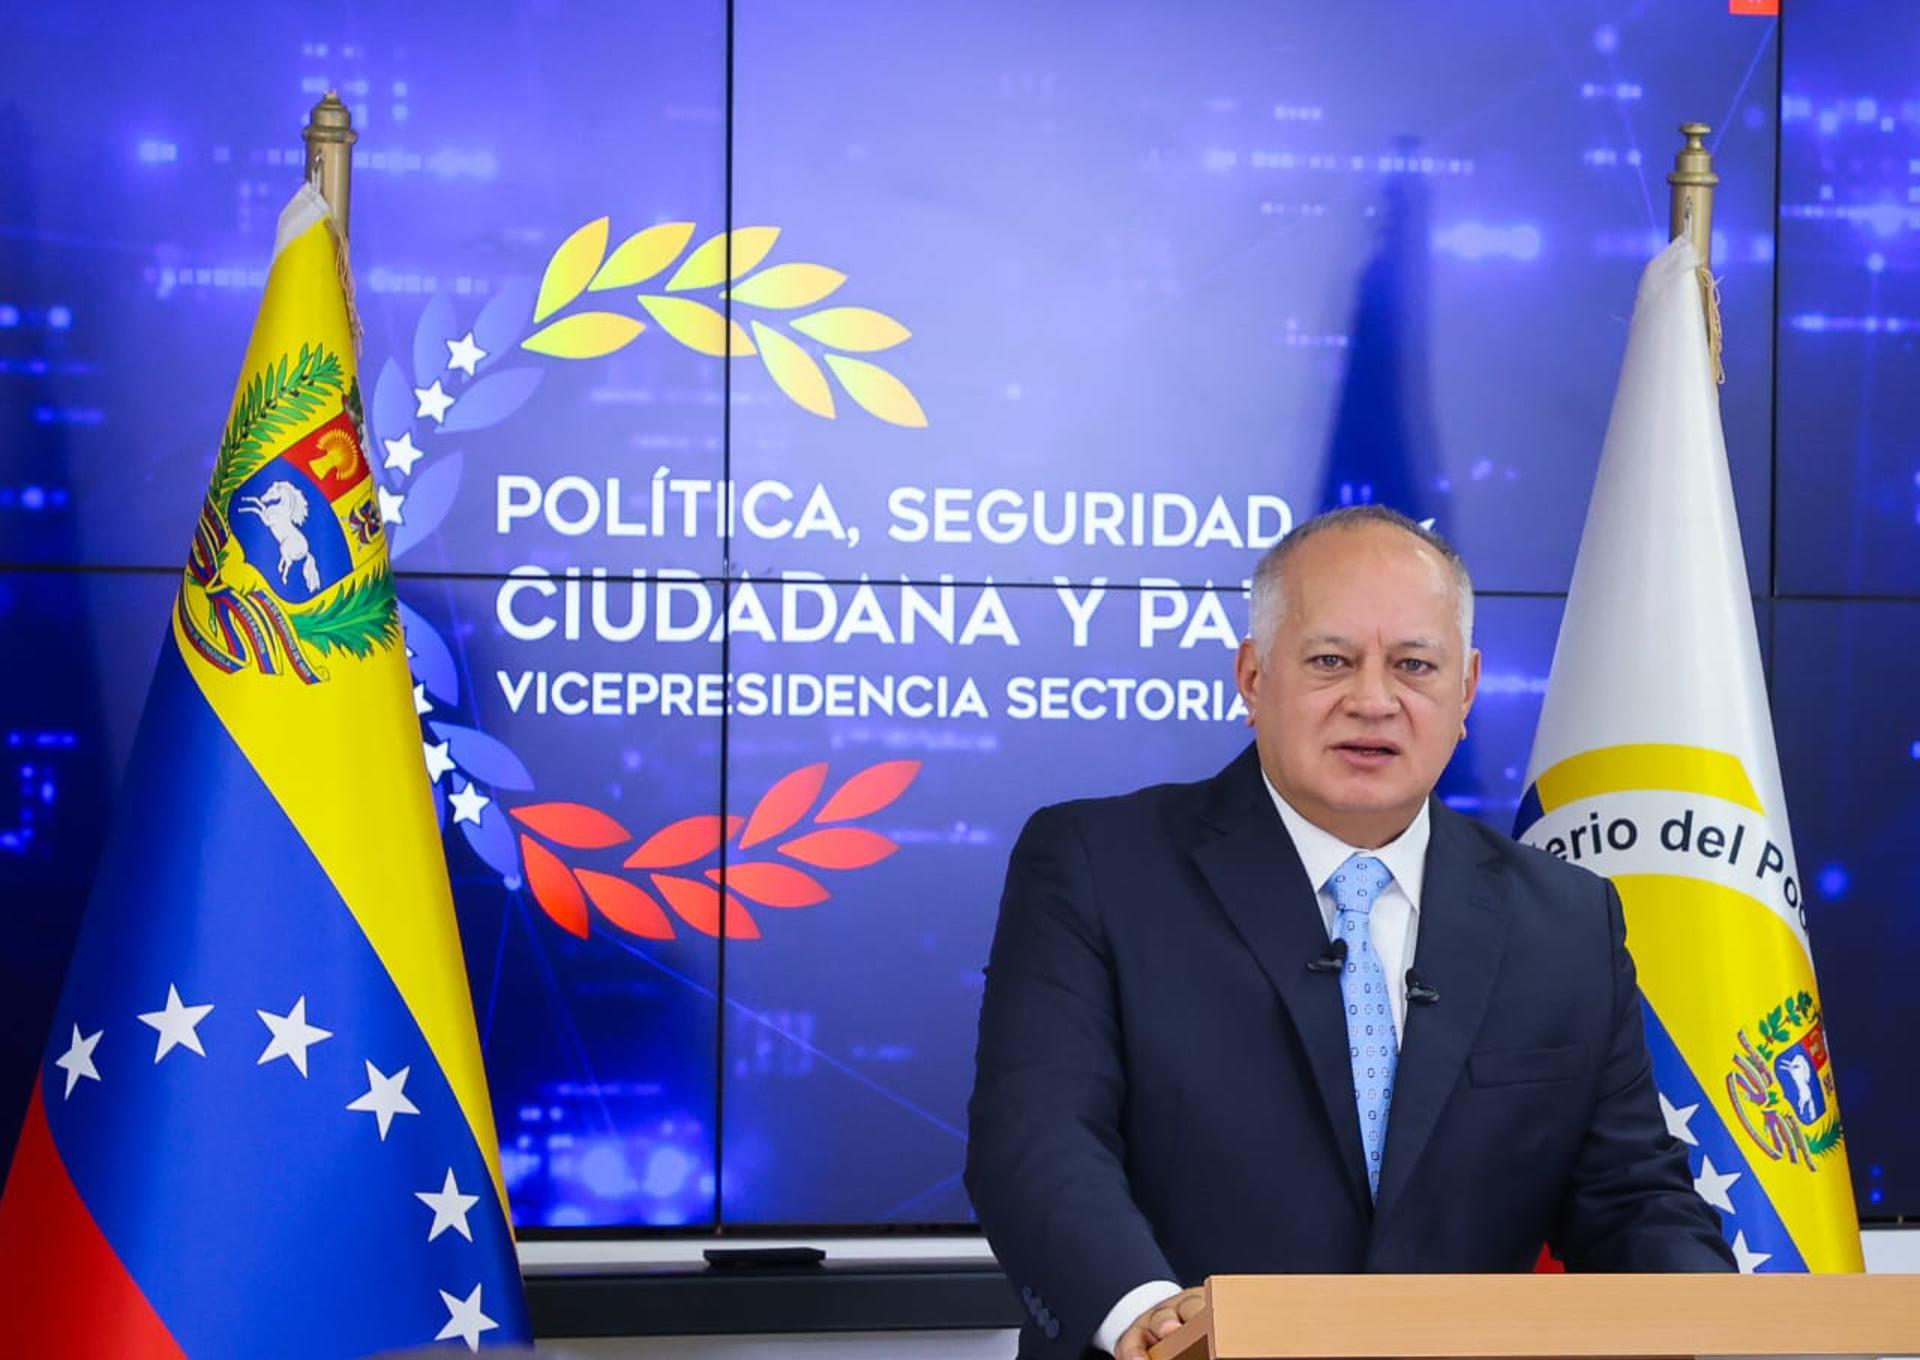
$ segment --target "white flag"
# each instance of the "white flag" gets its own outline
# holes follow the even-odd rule
[[[1519,829],[1522,840],[1611,878],[1620,893],[1647,1011],[1648,1040],[1670,1130],[1688,1145],[1698,1192],[1719,1211],[1743,1270],[1860,1270],[1861,1252],[1836,1092],[1806,936],[1804,911],[1775,749],[1704,321],[1697,252],[1685,238],[1668,246],[1644,272],[1531,761]]]

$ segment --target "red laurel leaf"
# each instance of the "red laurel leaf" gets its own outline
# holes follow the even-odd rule
[[[897,760],[877,764],[852,776],[831,796],[815,818],[816,822],[827,823],[857,819],[883,809],[902,795],[920,771],[922,762],[915,760]]]
[[[631,839],[631,833],[610,816],[592,807],[570,802],[553,802],[516,807],[510,810],[510,815],[539,834],[566,846],[583,849],[602,849]]]
[[[899,847],[893,840],[881,834],[858,828],[833,828],[807,834],[778,847],[781,853],[818,868],[833,869],[855,869],[875,864],[895,853]]]
[[[519,838],[529,886],[537,902],[558,925],[577,937],[584,938],[590,933],[587,903],[566,865],[555,854],[523,833]]]
[[[749,816],[740,847],[747,848],[784,832],[796,824],[813,804],[824,784],[827,771],[827,763],[821,762],[801,768],[783,777],[765,794]]]
[[[676,867],[691,863],[715,852],[725,840],[740,829],[743,819],[731,816],[724,821],[715,815],[700,815],[682,819],[656,832],[624,861],[627,867],[650,869]]]
[[[675,932],[670,920],[656,902],[642,889],[625,879],[609,874],[583,869],[574,872],[595,906],[618,928],[630,934],[649,939],[672,939]]]
[[[721,892],[712,885],[695,880],[664,874],[654,874],[649,876],[652,884],[677,914],[695,929],[710,936],[721,934]],[[726,894],[724,932],[727,939],[755,939],[760,937],[759,928],[743,904],[730,894]]]
[[[728,866],[724,875],[728,886],[750,901],[776,908],[795,908],[815,905],[829,898],[828,890],[814,878],[800,870],[776,863],[750,863]],[[707,871],[706,877],[716,883],[721,882],[721,872],[716,869]]]

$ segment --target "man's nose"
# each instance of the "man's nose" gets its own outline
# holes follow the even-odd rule
[[[1354,715],[1373,718],[1390,716],[1397,710],[1398,702],[1393,692],[1385,663],[1376,661],[1367,661],[1356,667],[1347,696],[1347,706]]]

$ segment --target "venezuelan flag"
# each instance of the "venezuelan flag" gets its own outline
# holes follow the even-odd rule
[[[1670,245],[1645,271],[1552,667],[1517,830],[1523,840],[1612,878],[1620,895],[1646,1010],[1647,1037],[1669,1132],[1687,1147],[1698,1193],[1720,1211],[1727,1239],[1743,1271],[1860,1271],[1862,1256],[1834,1072],[1822,1016],[1766,695],[1702,309],[1699,257],[1685,238]]]
[[[123,786],[121,806],[84,921],[0,1211],[0,1353],[28,1356],[344,1357],[442,1342],[455,1347],[527,1339],[528,1330],[486,1086],[396,613],[388,553],[362,427],[342,258],[324,199],[305,186],[283,214],[267,286]]]

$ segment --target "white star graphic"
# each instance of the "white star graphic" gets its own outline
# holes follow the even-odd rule
[[[382,441],[386,451],[384,466],[389,469],[396,469],[404,476],[410,476],[414,465],[425,454],[413,444],[410,429],[398,440],[387,439]]]
[[[1691,1132],[1689,1126],[1690,1119],[1699,1108],[1698,1103],[1676,1108],[1663,1093],[1659,1093],[1659,1101],[1669,1134],[1689,1146],[1698,1146],[1698,1140]]]
[[[419,1115],[419,1110],[404,1094],[404,1085],[410,1073],[410,1067],[404,1067],[392,1076],[383,1075],[370,1060],[366,1064],[369,1083],[369,1091],[347,1105],[348,1110],[374,1113],[377,1119],[380,1139],[384,1141],[395,1116],[399,1114]]]
[[[429,1232],[429,1242],[433,1241],[446,1230],[451,1229],[471,1242],[473,1238],[467,1219],[468,1213],[479,1200],[479,1196],[464,1194],[459,1191],[453,1172],[448,1168],[442,1189],[438,1192],[416,1192],[416,1197],[434,1211],[434,1219]]]
[[[394,494],[384,487],[380,487],[377,492],[379,501],[381,521],[385,524],[398,524],[404,522],[402,508],[405,498],[403,494]]]
[[[1755,1273],[1760,1265],[1771,1259],[1772,1254],[1754,1251],[1748,1245],[1745,1238],[1744,1231],[1736,1232],[1732,1247],[1740,1273]]]
[[[469,331],[465,336],[458,340],[445,341],[450,353],[448,368],[461,370],[470,377],[474,376],[475,366],[478,362],[486,357],[488,352],[482,349],[475,343],[473,332]]]
[[[437,424],[443,422],[447,410],[454,404],[455,398],[444,391],[441,383],[437,378],[430,387],[424,389],[414,388],[418,406],[416,417],[430,418]]]
[[[1727,1192],[1730,1186],[1739,1179],[1743,1173],[1721,1173],[1716,1171],[1709,1157],[1703,1156],[1700,1174],[1693,1180],[1694,1188],[1703,1200],[1724,1213],[1735,1212]]]
[[[78,1081],[83,1078],[99,1081],[100,1077],[93,1060],[93,1052],[103,1036],[104,1029],[84,1038],[77,1024],[72,1028],[72,1038],[68,1050],[55,1060],[55,1065],[67,1072],[63,1099],[69,1098]]]
[[[449,802],[453,809],[453,821],[456,824],[465,820],[479,826],[481,820],[481,812],[491,801],[487,796],[479,792],[471,781],[463,788],[449,797]]]
[[[182,1003],[176,986],[170,984],[166,1006],[163,1010],[142,1013],[137,1017],[159,1033],[154,1062],[158,1063],[176,1047],[184,1047],[203,1057],[205,1052],[195,1027],[215,1008],[210,1004],[187,1006]]]
[[[257,1065],[263,1065],[277,1058],[288,1058],[304,1078],[308,1075],[307,1052],[309,1047],[333,1036],[331,1031],[309,1025],[305,1017],[306,998],[302,996],[284,1017],[265,1010],[257,1010],[257,1014],[270,1030],[272,1037],[268,1045],[259,1057]]]
[[[413,687],[413,694],[417,715],[424,714],[432,710],[431,701],[426,698],[423,683],[416,683]]]
[[[466,1299],[462,1300],[443,1290],[439,1292],[450,1313],[449,1320],[437,1335],[435,1341],[458,1337],[467,1343],[471,1351],[479,1350],[479,1336],[481,1332],[497,1328],[498,1324],[481,1311],[481,1285],[477,1283]]]
[[[426,764],[430,777],[430,782],[437,783],[441,776],[450,772],[457,767],[450,755],[450,743],[445,740],[436,744],[423,743]]]

